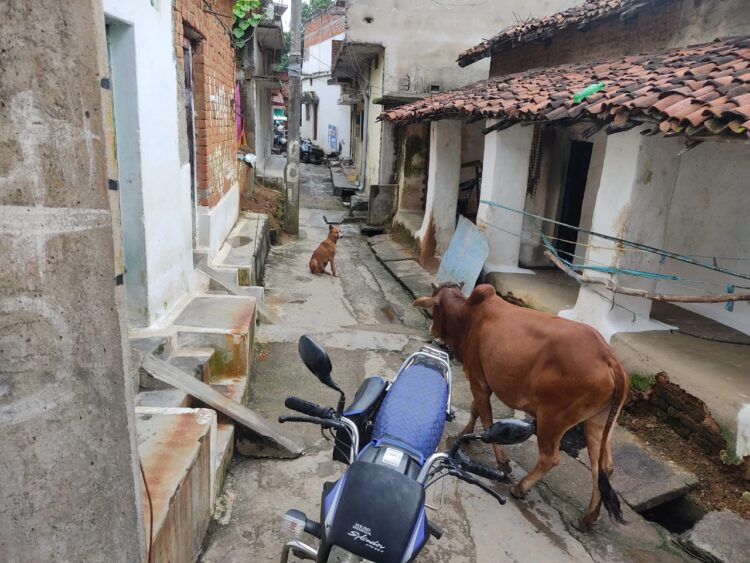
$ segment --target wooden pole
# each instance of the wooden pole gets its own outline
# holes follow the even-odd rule
[[[615,293],[631,296],[646,298],[655,301],[689,303],[722,303],[740,301],[750,301],[750,293],[731,293],[700,295],[681,295],[659,294],[637,289],[616,286],[610,279],[585,279],[580,275],[571,269],[549,250],[545,250],[544,255],[561,270],[581,284],[599,284],[605,286],[605,288]]]
[[[287,162],[284,175],[285,202],[284,229],[288,234],[297,235],[299,231],[299,156],[301,97],[301,67],[302,63],[301,48],[301,0],[291,0],[291,45],[288,71],[290,91],[287,126],[288,127]]]

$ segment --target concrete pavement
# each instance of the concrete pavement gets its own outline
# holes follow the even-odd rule
[[[346,208],[330,196],[331,187],[324,167],[303,166],[299,240],[271,250],[266,269],[267,300],[279,315],[279,324],[262,326],[257,337],[262,345],[250,388],[250,407],[263,416],[275,417],[285,412],[284,397],[292,394],[323,404],[335,404],[336,394],[319,383],[297,358],[297,336],[309,333],[326,345],[334,366],[333,375],[351,397],[364,377],[377,374],[392,377],[405,357],[427,341],[427,321],[421,313],[411,307],[411,297],[374,256],[354,226],[343,225],[344,236],[337,251],[338,278],[311,275],[307,266],[310,255],[327,233],[322,217],[344,216]],[[446,530],[441,540],[431,540],[418,560],[429,562],[564,561],[674,561],[688,559],[674,547],[667,535],[632,512],[626,514],[634,523],[625,528],[603,519],[595,533],[581,534],[571,528],[590,492],[590,476],[582,464],[570,458],[558,470],[559,491],[543,482],[521,501],[512,498],[502,507],[478,489],[451,479],[445,479],[440,510],[429,510],[429,517]],[[330,459],[331,448],[315,426],[297,425],[292,428],[306,443],[307,455],[295,460],[258,460],[236,457],[227,477],[201,562],[277,561],[285,539],[279,530],[280,517],[290,508],[299,508],[317,520],[323,482],[340,477],[344,467]],[[456,434],[468,414],[471,396],[459,365],[454,365],[454,406],[459,417],[447,427],[447,435]],[[522,465],[514,465],[514,477],[521,477],[536,444],[530,442],[515,454]],[[440,503],[440,484],[428,496],[432,505]],[[513,414],[497,402],[494,417]],[[500,484],[497,489],[508,497],[509,484]],[[487,460],[491,454],[487,449],[476,452]]]

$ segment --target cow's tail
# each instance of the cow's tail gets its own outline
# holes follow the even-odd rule
[[[598,464],[598,486],[604,506],[611,518],[622,524],[627,524],[623,517],[620,501],[617,494],[612,487],[604,465],[606,450],[604,446],[617,416],[624,402],[627,391],[627,384],[628,376],[624,369],[618,362],[609,368],[615,384],[609,415],[603,431]]]

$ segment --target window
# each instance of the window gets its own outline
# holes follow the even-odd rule
[[[307,103],[305,105],[305,119],[306,121],[310,121],[310,105],[311,104]]]

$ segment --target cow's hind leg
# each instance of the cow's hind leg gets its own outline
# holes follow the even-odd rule
[[[478,410],[476,406],[476,401],[473,400],[471,406],[471,411],[468,423],[460,433],[459,436],[461,436],[475,432],[476,422],[479,416]]]
[[[472,412],[476,409],[483,426],[486,431],[493,423],[492,409],[490,400],[491,394],[490,390],[478,385],[472,384],[471,389],[473,397],[473,404]],[[499,468],[508,476],[512,470],[508,457],[499,444],[493,444],[493,447]]]
[[[593,487],[591,501],[585,513],[578,523],[578,529],[585,531],[589,529],[598,521],[602,500],[598,484],[599,468],[599,460],[601,449],[605,447],[605,470],[609,476],[612,472],[613,467],[611,457],[610,436],[606,437],[605,443],[602,443],[603,429],[609,413],[609,407],[584,422],[584,430],[591,469]]]
[[[511,488],[511,493],[514,497],[519,498],[523,497],[532,486],[552,469],[558,465],[559,461],[559,447],[561,439],[566,429],[563,426],[548,418],[544,417],[542,413],[537,413],[537,440],[539,452],[539,457],[535,466],[518,484]]]

